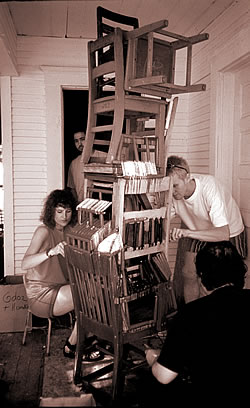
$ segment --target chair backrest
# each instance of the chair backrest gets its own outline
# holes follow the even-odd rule
[[[139,20],[136,18],[114,12],[104,8],[98,5],[97,10],[97,34],[98,38],[110,33],[113,32],[115,27],[119,26],[120,28],[127,29],[134,29],[139,27]],[[123,27],[120,26],[122,25]]]
[[[130,267],[134,270],[128,273],[122,269],[118,260],[122,253],[114,254],[107,254],[95,252],[91,253],[79,249],[69,242],[65,250],[76,315],[79,323],[79,327],[85,327],[99,337],[113,342],[114,337],[119,338],[123,335],[135,335],[137,331],[161,329],[164,316],[167,310],[168,293],[166,284],[170,278],[170,271],[166,270],[167,263],[164,254],[153,255],[148,263],[145,258],[140,267]],[[132,275],[137,277],[133,281],[130,280]],[[160,264],[164,265],[164,273]],[[166,278],[167,271],[169,276]]]
[[[110,87],[110,91],[114,91],[114,79],[115,81],[115,90],[124,92],[124,61],[123,50],[122,31],[120,28],[116,28],[113,32],[103,38],[100,38],[95,41],[90,41],[88,44],[89,84],[91,101],[92,104],[95,99],[99,99],[103,94],[100,95],[99,87]],[[112,47],[112,53],[109,53],[106,59],[106,49]],[[105,52],[105,58],[100,58],[100,52],[103,56]],[[109,96],[106,89],[105,95]]]
[[[116,260],[115,256],[100,254],[96,252],[91,253],[87,251],[81,250],[69,243],[65,248],[65,252],[69,273],[76,315],[83,327],[87,327],[89,331],[102,338],[113,341],[113,337],[117,331],[118,322],[116,312],[119,287],[118,281],[119,277]]]
[[[121,28],[122,32],[126,32],[139,27],[139,22],[137,18],[117,13],[99,6],[97,9],[97,37],[100,38],[104,36],[108,35],[114,32],[116,28]],[[111,61],[114,57],[114,50],[112,45],[110,45],[104,49],[98,49],[98,62],[101,63]],[[103,77],[103,79],[99,78],[98,81],[100,87],[103,88],[103,83],[115,84],[115,78],[108,78]],[[122,47],[123,51],[124,60],[123,64],[126,65],[127,45],[127,41],[123,41]],[[107,97],[107,91],[106,94]]]
[[[88,42],[88,62],[89,86],[88,127],[87,125],[86,141],[82,157],[82,162],[87,164],[92,153],[93,145],[101,145],[110,146],[111,134],[112,134],[114,118],[114,109],[116,106],[117,115],[121,116],[120,111],[123,111],[124,97],[124,60],[123,51],[122,30],[116,27],[114,32],[96,40]],[[107,57],[103,53],[107,47],[111,47],[112,51]],[[103,101],[104,97],[110,98],[110,100]],[[104,58],[100,57],[100,52]],[[114,101],[111,100],[114,96]],[[98,134],[98,141],[96,136]]]

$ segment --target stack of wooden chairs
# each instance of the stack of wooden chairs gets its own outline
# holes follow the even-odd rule
[[[122,393],[125,375],[135,364],[127,359],[131,350],[139,355],[145,365],[144,351],[135,344],[166,329],[168,320],[177,310],[172,284],[173,277],[168,264],[168,248],[173,181],[164,175],[169,143],[178,101],[176,94],[206,90],[204,84],[191,84],[191,65],[193,45],[208,38],[208,34],[186,37],[165,31],[169,21],[163,20],[141,27],[137,18],[125,16],[98,6],[97,11],[98,39],[88,42],[89,96],[88,122],[85,145],[82,155],[82,163],[85,182],[84,202],[79,205],[79,224],[72,233],[68,234],[65,252],[69,272],[78,327],[78,337],[74,370],[74,383],[90,383],[112,370],[112,401],[116,404]],[[82,357],[84,350],[84,340],[88,330],[101,339],[112,343],[113,362],[86,376]],[[176,54],[178,50],[187,47],[186,80],[184,85],[176,84],[174,75]],[[107,152],[104,158],[93,157],[93,152],[98,149]],[[113,203],[107,206],[112,212],[98,211],[104,202]],[[88,199],[92,199],[90,207]]]

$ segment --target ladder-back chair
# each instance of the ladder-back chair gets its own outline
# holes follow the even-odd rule
[[[133,95],[125,92],[124,85],[123,33],[121,29],[117,28],[112,33],[88,44],[89,70],[89,101],[88,122],[85,145],[82,158],[83,163],[88,164],[94,144],[98,144],[98,138],[102,140],[106,138],[106,142],[108,145],[108,150],[105,162],[109,164],[126,160],[137,160],[136,153],[136,147],[141,142],[136,141],[136,137],[145,139],[154,136],[153,142],[156,146],[154,150],[154,160],[160,174],[164,174],[164,149],[160,148],[164,143],[164,135],[166,112],[169,101],[138,95]],[[106,97],[99,97],[98,87],[100,78],[106,75],[115,75],[115,86],[113,89],[114,93]],[[110,45],[114,48],[114,60],[98,64],[98,59],[96,54],[100,50]],[[153,120],[153,126],[150,130],[144,129],[144,124],[145,120]],[[160,28],[166,25],[166,20],[156,23]],[[108,124],[100,125],[103,117],[110,121]],[[124,144],[129,144],[131,149],[124,148]],[[142,131],[140,124],[143,123]]]
[[[103,37],[113,32],[114,32],[115,27],[119,27],[124,31],[129,31],[139,27],[139,21],[137,18],[129,16],[114,12],[98,5],[97,10],[97,38]],[[99,49],[98,54],[98,60],[99,64],[106,62],[114,58],[114,49],[112,45],[110,45],[104,49],[103,48]],[[114,85],[115,81],[115,78],[105,77],[106,76],[98,78],[99,84],[99,91],[100,96],[103,90],[105,94],[105,85]],[[127,41],[123,38],[123,47],[124,65],[126,64],[127,46]]]

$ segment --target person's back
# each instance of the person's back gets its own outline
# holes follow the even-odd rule
[[[169,353],[173,352],[176,368],[176,354],[181,363],[180,367],[186,366],[188,369],[192,385],[197,390],[209,391],[210,396],[224,396],[224,393],[230,391],[231,395],[237,396],[239,391],[248,393],[246,385],[249,381],[249,377],[247,373],[250,366],[250,354],[248,351],[248,344],[250,344],[250,332],[248,327],[250,319],[250,290],[238,289],[233,286],[226,286],[215,290],[212,294],[189,303],[185,307],[179,314],[172,330],[175,330],[176,325],[182,329],[178,329],[178,336],[174,335],[174,344],[172,344],[170,331],[165,346],[168,356],[168,364],[171,364],[169,357]],[[165,360],[165,354],[163,348],[161,357],[157,360],[161,364],[161,359]]]
[[[210,294],[190,302],[179,309],[167,331],[167,336],[163,347],[159,354],[151,349],[146,351],[147,360],[152,369],[152,373],[161,384],[167,385],[165,392],[167,393],[168,386],[182,397],[182,390],[177,391],[182,383],[180,379],[185,379],[184,383],[189,385],[185,388],[185,396],[195,400],[198,395],[202,395],[201,407],[209,402],[231,403],[248,397],[250,356],[248,349],[250,342],[249,322],[250,318],[250,289],[243,289],[247,266],[234,245],[230,241],[208,242],[196,255],[196,271],[204,286]]]

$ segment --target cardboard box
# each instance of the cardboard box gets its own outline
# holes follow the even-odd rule
[[[83,394],[79,396],[81,397],[67,397],[47,398],[41,398],[39,407],[91,407],[96,407],[96,403],[94,399],[92,394]]]
[[[0,333],[15,332],[20,332],[24,330],[25,320],[28,308],[28,304],[22,276],[21,275],[17,276],[7,276],[1,280],[0,285]]]

